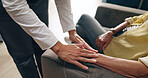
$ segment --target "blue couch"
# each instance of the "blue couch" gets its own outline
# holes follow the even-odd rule
[[[104,2],[109,3],[125,6],[135,8],[144,10],[148,10],[148,0],[107,0]]]

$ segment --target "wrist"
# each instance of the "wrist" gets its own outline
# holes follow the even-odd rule
[[[114,28],[110,28],[112,29],[109,29],[109,32],[112,36],[116,34],[117,32]]]
[[[51,50],[54,52],[56,53],[54,54],[58,54],[59,51],[60,53],[61,48],[63,45],[59,40],[52,48],[51,46]]]
[[[76,34],[77,34],[75,29],[73,30],[68,31],[68,32],[70,36]]]

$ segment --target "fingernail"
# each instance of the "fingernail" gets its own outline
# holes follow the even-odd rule
[[[98,54],[95,54],[95,57],[98,57]]]
[[[98,61],[94,59],[91,61],[96,62]]]
[[[85,69],[88,69],[88,67],[85,67]]]
[[[96,54],[96,52],[93,52],[93,54]]]

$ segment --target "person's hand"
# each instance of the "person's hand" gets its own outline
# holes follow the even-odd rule
[[[76,43],[79,44],[84,45],[80,48],[85,48],[89,50],[97,53],[99,51],[95,50],[88,45],[76,32],[76,30],[72,30],[70,31],[69,32],[69,38],[71,41]]]
[[[96,44],[100,51],[103,51],[106,47],[111,41],[112,40],[113,32],[109,31],[99,36],[96,40]]]
[[[80,48],[80,47],[84,45],[78,44],[63,45],[62,43],[58,42],[51,48],[62,60],[63,60],[67,62],[71,63],[84,69],[88,69],[88,67],[84,65],[81,64],[80,61],[83,62],[96,63],[96,60],[90,58],[94,58],[99,56],[94,52],[89,50],[88,50]]]

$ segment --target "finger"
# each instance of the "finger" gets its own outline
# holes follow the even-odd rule
[[[104,41],[100,40],[98,43],[99,47],[98,45],[100,51],[104,50],[103,49],[103,47],[105,43]]]
[[[94,58],[98,57],[98,54],[91,54],[85,53],[81,53],[80,56],[87,57]]]
[[[104,42],[99,48],[100,51],[103,51],[103,47],[105,44]]]
[[[82,52],[85,53],[94,54],[95,52],[85,49],[79,49],[81,53]]]
[[[82,42],[84,42],[84,40],[78,35],[75,37],[77,38]]]
[[[85,58],[83,57],[79,57],[78,60],[83,62],[96,63],[97,61],[98,60],[92,59]]]
[[[75,37],[74,35],[74,41],[79,44],[80,43],[83,41],[79,38],[80,37],[76,35]]]
[[[103,49],[104,50],[110,42],[109,40],[108,42],[104,44]]]
[[[100,42],[98,42],[98,47],[101,52],[102,50],[102,45],[104,45]]]
[[[109,44],[105,43],[102,50],[106,49],[104,48]]]
[[[96,44],[100,50],[100,48],[102,43],[101,42],[99,38],[99,36],[96,40]]]
[[[81,44],[77,44],[75,45],[82,49],[84,49],[84,43],[79,43]]]
[[[83,49],[86,48],[88,50],[92,51],[96,53],[99,51],[95,50],[88,45],[87,43],[83,42],[81,42],[79,46],[78,44],[79,47]]]
[[[88,49],[89,50],[97,53],[99,51],[95,50],[88,45],[80,36],[76,36],[76,38],[77,38],[81,41],[80,44],[84,44],[84,48]]]
[[[98,39],[96,39],[95,43],[97,47],[99,47],[98,43],[99,45],[98,40]]]
[[[71,63],[83,69],[87,70],[89,68],[87,66],[83,65],[77,61],[72,61]]]
[[[92,48],[86,43],[85,42],[84,47],[89,50],[97,53],[99,51],[92,49],[94,48]]]

